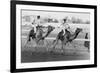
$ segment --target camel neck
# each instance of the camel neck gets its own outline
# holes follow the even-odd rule
[[[74,39],[78,36],[79,32],[75,32],[74,35],[75,35]]]
[[[48,36],[49,35],[51,31],[48,31],[46,35],[44,35],[44,38]]]

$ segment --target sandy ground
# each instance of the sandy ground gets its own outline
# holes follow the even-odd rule
[[[82,46],[82,41],[80,45],[80,43],[76,43],[76,47],[74,47],[71,45],[66,45],[63,53],[63,50],[61,48],[61,44],[59,43],[56,47],[55,49],[50,46],[52,45],[46,46],[48,45],[40,45],[42,44],[38,45],[40,46],[34,47],[34,43],[32,42],[31,42],[27,44],[23,46],[22,45],[21,54],[21,62],[23,63],[36,62],[40,62],[55,61],[64,61],[79,60],[88,60],[90,57],[90,53],[88,52],[86,47]]]
[[[65,55],[64,55],[60,53],[54,53],[50,52],[52,53],[48,52],[42,53],[44,52],[40,53],[42,52],[36,52],[26,51],[22,51],[22,53],[21,58],[22,56],[21,62],[23,63],[36,62],[42,62],[55,61],[67,61],[71,60],[69,61],[74,60],[88,60],[89,58],[89,54],[83,53],[85,54],[73,54],[73,55],[70,53],[69,53]]]

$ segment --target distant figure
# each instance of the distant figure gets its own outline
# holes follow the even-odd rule
[[[41,25],[40,22],[41,18],[40,20],[40,16],[36,16],[38,17],[32,22],[32,27],[34,27],[34,32],[35,34],[37,30],[36,27]]]
[[[60,27],[63,31],[64,32],[63,35],[65,34],[65,30],[66,28],[69,32],[70,30],[71,32],[70,27],[68,23],[68,19],[66,18],[67,19],[63,19],[63,22],[60,26]]]
[[[89,41],[85,41],[84,44],[84,46],[88,48],[88,51],[89,53],[90,43]],[[86,33],[85,38],[86,39],[88,39],[88,33]]]

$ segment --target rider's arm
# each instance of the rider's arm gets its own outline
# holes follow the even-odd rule
[[[62,23],[57,27],[62,28],[63,28],[63,24]]]
[[[68,23],[66,23],[65,26],[67,29],[70,29],[70,27]]]

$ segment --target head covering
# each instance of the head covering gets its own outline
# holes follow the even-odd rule
[[[38,14],[37,19],[40,19],[40,16]]]
[[[68,16],[67,16],[62,20],[65,22],[69,21],[68,20]]]
[[[64,23],[65,23],[67,19],[63,19]]]

